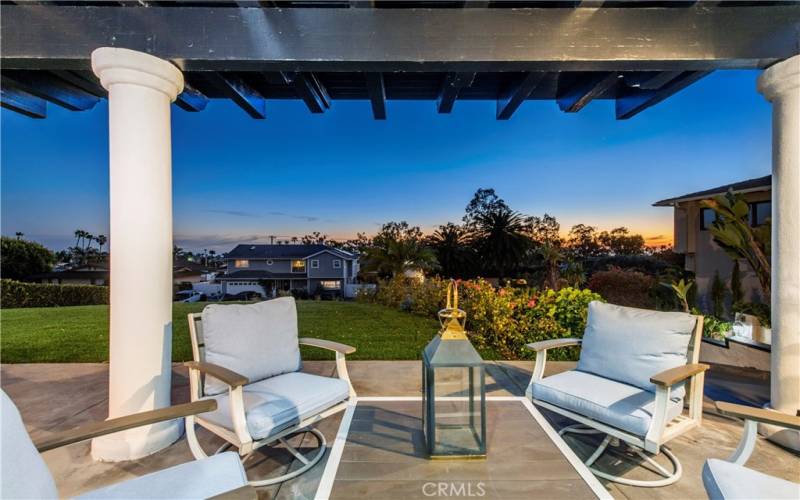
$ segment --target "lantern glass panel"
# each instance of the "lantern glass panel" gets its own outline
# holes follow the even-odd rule
[[[438,456],[481,456],[486,454],[483,439],[484,432],[482,387],[483,383],[483,367],[468,366],[466,367],[442,367],[433,369],[434,374],[433,429],[431,455]]]

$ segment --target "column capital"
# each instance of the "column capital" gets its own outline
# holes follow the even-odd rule
[[[128,49],[109,47],[102,47],[92,51],[91,58],[93,72],[97,75],[105,89],[110,90],[110,87],[116,84],[128,84],[148,87],[163,93],[172,101],[183,91],[184,81],[181,71],[175,66],[169,62],[149,54]]]
[[[800,54],[777,63],[765,70],[758,79],[757,87],[759,92],[763,94],[768,101],[772,101],[781,97],[785,94],[792,91],[800,91]]]

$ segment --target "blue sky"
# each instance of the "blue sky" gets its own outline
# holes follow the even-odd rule
[[[459,220],[475,189],[492,186],[514,209],[531,215],[554,214],[565,229],[578,222],[608,228],[624,225],[651,238],[671,238],[672,216],[670,209],[651,207],[655,200],[769,173],[771,149],[770,106],[755,89],[756,71],[718,71],[673,97],[627,121],[615,121],[612,101],[594,101],[577,114],[563,114],[552,101],[526,101],[509,121],[494,120],[494,102],[457,102],[452,115],[437,115],[433,102],[389,101],[387,121],[373,121],[368,102],[335,101],[327,113],[313,116],[300,101],[268,101],[267,120],[253,120],[229,101],[212,101],[203,113],[187,113],[173,106],[173,173],[175,242],[184,248],[228,250],[237,242],[266,241],[267,235],[298,236],[317,230],[342,239],[359,232],[374,233],[385,220],[406,220],[430,233],[438,224]],[[49,104],[46,120],[33,120],[3,109],[1,114],[2,150],[2,235],[23,231],[27,237],[57,249],[68,246],[77,227],[108,236],[107,106],[104,100],[89,112],[70,112]]]

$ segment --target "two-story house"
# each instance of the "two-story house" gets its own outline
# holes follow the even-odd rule
[[[278,291],[302,290],[312,294],[324,292],[341,294],[345,285],[354,282],[359,270],[358,259],[356,255],[322,244],[306,245],[302,244],[264,245],[239,244],[226,255],[227,268],[225,274],[218,276],[217,280],[222,284],[222,293],[233,294],[250,291],[273,297]]]
[[[771,215],[771,176],[765,176],[692,193],[655,202],[654,206],[674,208],[674,252],[685,255],[685,269],[695,273],[699,305],[705,309],[710,307],[710,292],[715,273],[719,273],[720,278],[729,286],[733,263],[731,259],[714,241],[708,229],[715,219],[715,213],[710,209],[701,207],[700,201],[732,191],[743,195],[750,208],[749,219],[753,226],[764,224]],[[742,275],[742,288],[747,301],[761,302],[761,292],[757,278],[747,263],[743,260],[739,262]]]

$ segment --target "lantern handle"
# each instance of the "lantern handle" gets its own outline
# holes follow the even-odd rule
[[[458,287],[456,281],[452,278],[448,284],[447,292],[446,309],[458,309]]]

